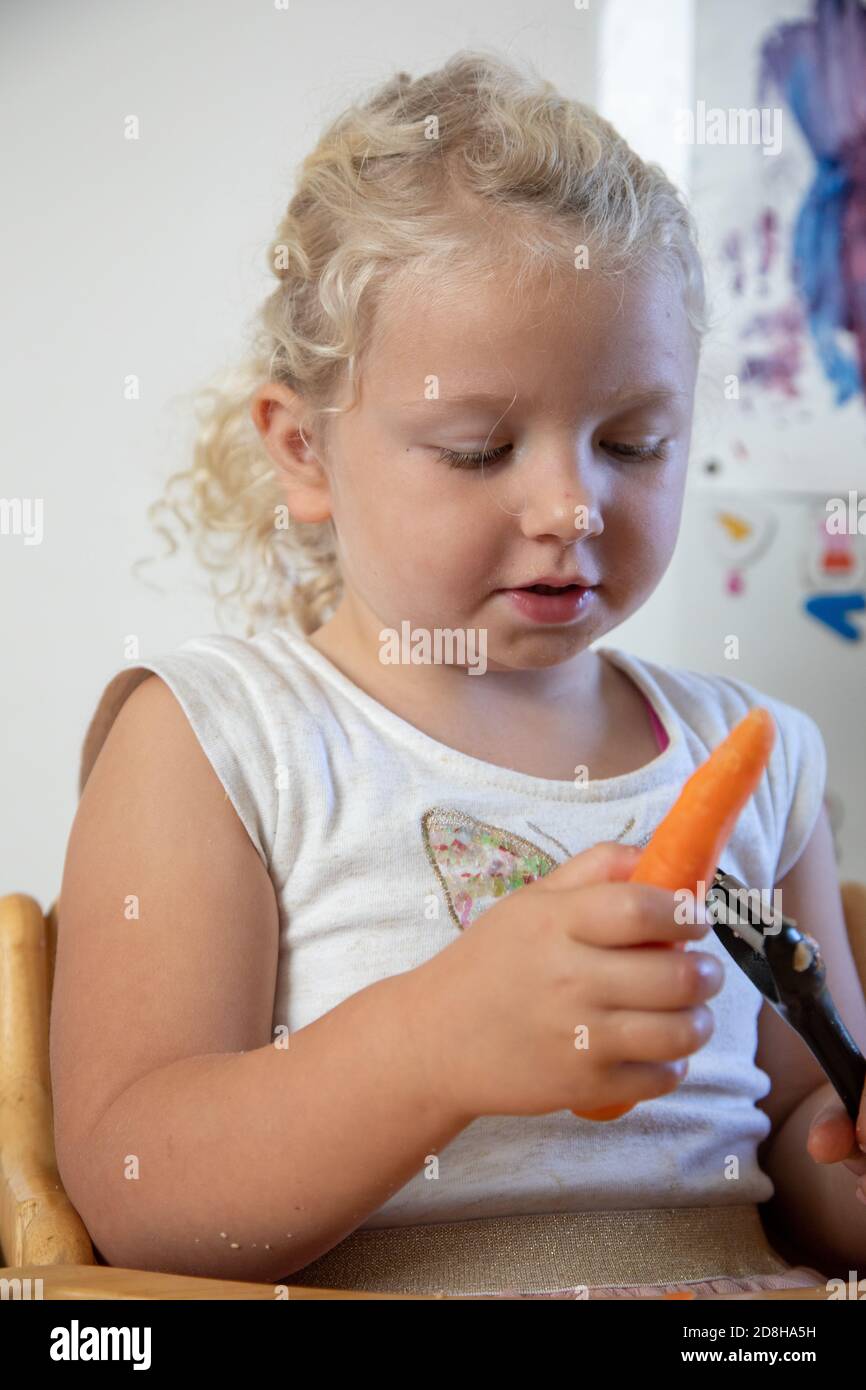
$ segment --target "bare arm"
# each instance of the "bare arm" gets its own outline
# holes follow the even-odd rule
[[[287,1051],[268,1045],[247,1053],[186,1058],[145,1075],[115,1099],[88,1139],[85,1218],[104,1257],[112,1264],[244,1279],[277,1279],[299,1268],[343,1239],[455,1136],[466,1122],[450,1121],[425,1089],[423,1073],[407,1043],[405,1001],[397,977],[366,988],[293,1035]],[[139,1178],[127,1178],[131,1154],[138,1158]]]
[[[806,1144],[812,1118],[837,1094],[800,1037],[765,1003],[759,1016],[756,1062],[769,1076],[772,1090],[758,1103],[768,1116],[773,1127],[759,1149],[760,1162],[773,1181],[776,1193],[764,1208],[766,1217],[779,1246],[791,1241],[789,1258],[807,1258],[828,1270],[849,1268],[866,1260],[866,1210],[856,1199],[857,1176],[840,1162],[816,1161]],[[782,910],[819,941],[827,969],[828,986],[843,1019],[861,1051],[866,1049],[866,1002],[848,940],[827,810],[822,807],[811,837],[800,858],[780,883]]]
[[[58,1162],[65,1185],[102,1255],[112,1264],[245,1279],[276,1279],[304,1266],[353,1230],[468,1124],[435,1097],[414,1003],[414,971],[371,985],[290,1037],[287,1049],[270,1039],[277,955],[277,905],[271,880],[177,703],[164,683],[152,676],[124,704],[88,779],[70,838],[60,898],[60,921],[51,1028],[51,1054]],[[138,918],[124,916],[131,894],[138,902]]]
[[[839,1100],[831,1083],[825,1083],[801,1100],[774,1137],[764,1164],[776,1188],[768,1216],[780,1245],[790,1241],[786,1257],[813,1263],[830,1276],[846,1277],[851,1267],[862,1270],[866,1257],[866,1208],[855,1199],[858,1176],[841,1162],[816,1163],[807,1149],[807,1140],[812,1120],[829,1101]]]

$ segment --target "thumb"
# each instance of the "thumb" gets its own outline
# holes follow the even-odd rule
[[[604,882],[629,880],[643,852],[642,848],[611,841],[600,842],[559,865],[537,882],[537,886],[560,890],[587,886]]]
[[[856,1143],[854,1127],[846,1109],[839,1099],[829,1101],[816,1113],[811,1122],[807,1138],[807,1150],[814,1161],[821,1163],[832,1163],[855,1158],[863,1161],[866,1170],[866,1162]]]

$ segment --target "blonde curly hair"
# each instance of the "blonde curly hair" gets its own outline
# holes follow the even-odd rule
[[[169,477],[163,497],[147,511],[152,522],[169,511],[190,535],[197,558],[212,573],[233,572],[235,586],[224,593],[211,581],[218,605],[237,598],[247,614],[247,637],[263,624],[289,623],[308,635],[325,621],[339,601],[342,587],[332,522],[286,524],[285,494],[249,412],[252,396],[267,381],[281,382],[299,393],[325,447],[329,421],[343,409],[332,404],[348,384],[353,396],[384,293],[435,295],[441,287],[472,283],[516,256],[516,289],[531,272],[575,265],[575,237],[591,242],[606,275],[637,267],[651,256],[655,267],[678,277],[686,313],[699,343],[707,327],[704,281],[694,221],[681,196],[659,166],[641,161],[608,121],[587,104],[562,97],[549,82],[494,53],[464,50],[453,55],[440,69],[415,79],[402,71],[332,121],[300,167],[295,190],[268,250],[268,261],[278,283],[260,308],[247,362],[195,396],[199,428],[191,467]],[[171,531],[157,526],[176,550]]]

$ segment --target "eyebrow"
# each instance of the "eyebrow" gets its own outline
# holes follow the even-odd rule
[[[432,405],[474,405],[499,407],[507,405],[516,399],[513,392],[508,396],[502,396],[497,393],[476,392],[454,396],[425,398],[416,398],[412,400],[396,402],[402,408],[417,409],[426,408]]]
[[[458,406],[475,406],[501,408],[517,403],[521,397],[515,398],[514,393],[508,396],[485,392],[475,392],[451,396],[446,396],[397,402],[398,407],[411,410],[428,409],[431,405]],[[601,397],[592,402],[595,408],[612,408],[624,403],[636,406],[656,404],[686,396],[687,392],[669,386],[657,385],[638,390],[626,387],[605,397]]]

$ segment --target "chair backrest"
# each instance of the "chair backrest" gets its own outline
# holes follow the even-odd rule
[[[866,999],[866,884],[859,881],[852,880],[841,883],[840,888],[849,943],[863,993]]]
[[[56,956],[59,906],[59,897],[54,900],[44,915],[44,924],[46,947],[46,968],[49,1008],[53,994],[54,972]]]
[[[49,1057],[48,1030],[56,944],[57,902],[45,917],[38,903],[29,895],[13,894],[0,899],[0,1250],[6,1265],[95,1264],[95,1255],[86,1228],[66,1195],[56,1165]]]

